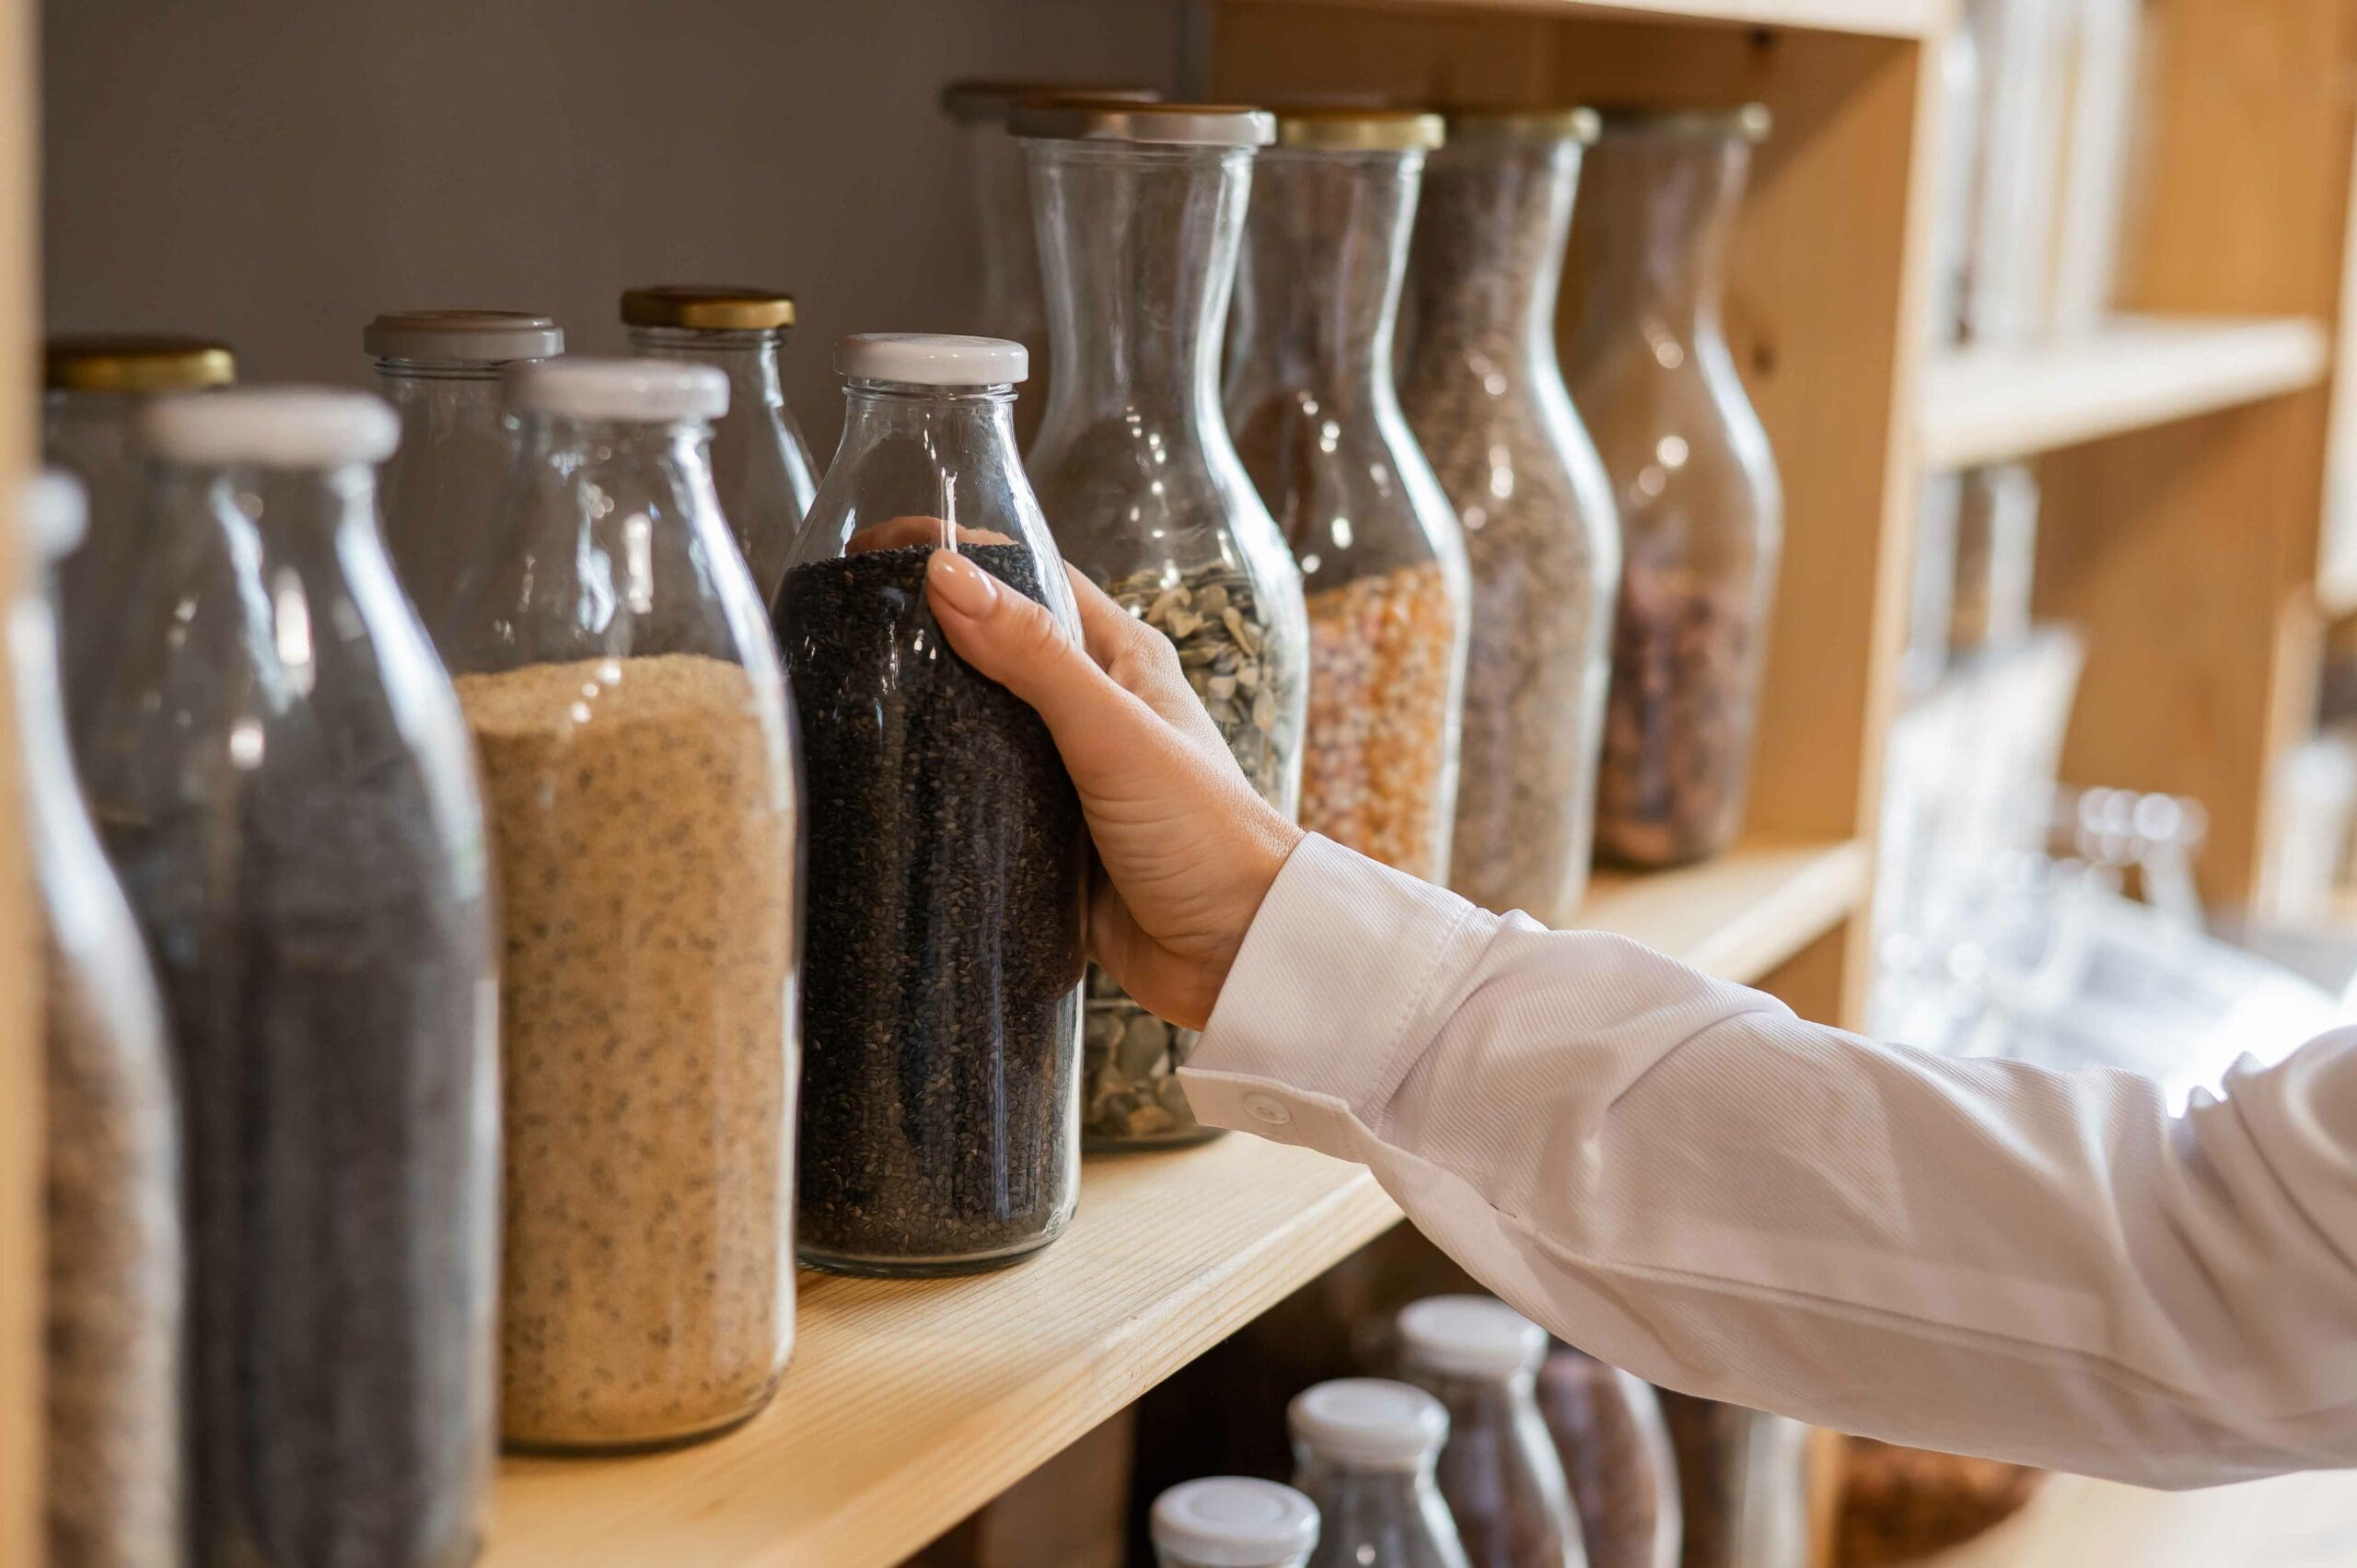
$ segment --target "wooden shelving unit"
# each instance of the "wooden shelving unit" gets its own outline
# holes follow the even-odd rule
[[[1934,38],[1947,27],[1955,13],[1956,0],[1375,0],[1376,4],[1393,5],[1433,12],[1512,12],[1557,17],[1577,15],[1607,19],[1647,19],[1836,31],[1892,38]]]

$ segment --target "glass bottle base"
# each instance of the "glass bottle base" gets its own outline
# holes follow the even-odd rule
[[[1049,1245],[1062,1231],[1064,1222],[1060,1222],[1053,1229],[1004,1249],[983,1254],[916,1258],[868,1255],[828,1250],[805,1245],[798,1249],[797,1257],[801,1266],[823,1272],[857,1277],[904,1278],[939,1278],[994,1272],[1024,1261]]]
[[[783,1379],[783,1369],[770,1379],[758,1397],[745,1408],[707,1423],[672,1433],[609,1439],[553,1439],[512,1437],[503,1434],[499,1444],[503,1452],[513,1455],[540,1457],[625,1456],[656,1453],[697,1445],[734,1432],[768,1408]]]

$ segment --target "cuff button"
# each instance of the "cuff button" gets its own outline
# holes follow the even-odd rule
[[[1242,1103],[1246,1111],[1257,1121],[1271,1126],[1283,1126],[1293,1121],[1293,1113],[1284,1104],[1268,1094],[1253,1093],[1244,1097]]]

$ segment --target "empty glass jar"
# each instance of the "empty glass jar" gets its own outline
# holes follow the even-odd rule
[[[1408,1384],[1375,1378],[1350,1378],[1320,1383],[1296,1396],[1287,1409],[1287,1422],[1295,1457],[1294,1485],[1315,1503],[1320,1516],[1319,1541],[1309,1568],[1467,1568],[1468,1558],[1435,1480],[1435,1465],[1448,1435],[1449,1415],[1437,1399]]]
[[[1808,1517],[1808,1427],[1788,1418],[1662,1390],[1657,1395],[1675,1456],[1682,1513],[1682,1568],[1798,1568],[1810,1561]]]
[[[1310,109],[1278,111],[1276,145],[1259,157],[1239,276],[1225,402],[1242,461],[1292,547],[1306,587],[1311,661],[1300,819],[1304,826],[1429,881],[1446,880],[1455,814],[1457,738],[1470,587],[1456,515],[1403,421],[1392,378],[1393,330],[1423,157],[1442,135],[1439,117],[1405,111]]]
[[[1452,114],[1446,145],[1430,158],[1416,221],[1408,285],[1411,338],[1400,388],[1407,416],[1461,525],[1472,578],[1472,612],[1450,886],[1473,901],[1498,912],[1519,908],[1546,922],[1568,917],[1584,893],[1588,870],[1595,761],[1604,711],[1611,601],[1620,569],[1619,535],[1607,482],[1564,388],[1554,345],[1556,297],[1584,145],[1594,134],[1594,116],[1583,110]]]
[[[1549,1355],[1538,1376],[1536,1396],[1571,1489],[1589,1568],[1678,1568],[1682,1537],[1677,1469],[1654,1388],[1637,1377],[1572,1349],[1558,1349]]]
[[[159,972],[185,1098],[192,1290],[189,1396],[195,1559],[202,1563],[368,1563],[374,1568],[444,1568],[474,1556],[489,1492],[499,1179],[494,972],[483,828],[462,718],[377,541],[374,472],[400,436],[392,409],[360,392],[283,389],[165,400],[143,411],[137,434],[158,470],[149,560],[127,614],[116,671],[89,730],[88,794]]]
[[[43,461],[77,478],[87,494],[87,522],[82,543],[56,564],[57,621],[68,726],[79,748],[82,732],[121,651],[123,621],[137,576],[151,554],[146,513],[149,497],[145,459],[135,450],[132,428],[137,411],[158,398],[207,390],[235,382],[236,362],[227,346],[208,340],[117,334],[51,338],[44,351]]]
[[[1254,787],[1290,816],[1298,803],[1307,683],[1307,627],[1299,571],[1237,458],[1220,412],[1217,366],[1256,149],[1274,134],[1270,115],[1239,108],[1062,102],[1019,104],[1010,122],[1030,157],[1042,263],[1053,327],[1054,370],[1047,412],[1027,467],[1065,557],[1135,616],[1173,641],[1190,682]],[[1170,1144],[1211,1136],[1189,1110],[1175,1073],[1194,1040],[1134,1004],[1098,971],[1089,977],[1084,1128],[1092,1149]]]
[[[363,339],[383,393],[401,417],[402,442],[379,478],[384,541],[401,583],[435,643],[447,657],[476,577],[505,559],[504,543],[495,538],[513,443],[504,401],[501,372],[506,364],[552,358],[563,353],[563,333],[548,316],[490,310],[428,310],[379,315],[364,329]]]
[[[891,1274],[959,1273],[1011,1262],[1047,1244],[1071,1218],[1078,1192],[1078,1039],[1086,837],[1075,793],[1047,728],[1027,704],[967,665],[945,644],[924,587],[932,552],[953,549],[1010,591],[1041,602],[1076,639],[1074,602],[1014,444],[1009,410],[1028,356],[1011,341],[877,333],[846,339],[836,352],[848,405],[843,438],[805,526],[777,605],[776,631],[792,675],[813,806],[800,1214],[803,1260],[837,1272]]]
[[[773,602],[795,538],[818,486],[807,445],[784,398],[780,358],[795,320],[795,299],[783,292],[720,287],[666,286],[625,291],[620,310],[636,354],[696,361],[722,370],[730,383],[729,410],[713,424],[709,457],[723,513],[747,560],[764,606]]]
[[[1215,1477],[1183,1483],[1161,1493],[1151,1511],[1150,1527],[1158,1568],[1305,1568],[1318,1539],[1319,1516],[1314,1503],[1295,1489],[1270,1481],[1236,1477]]]
[[[1720,319],[1725,263],[1754,146],[1768,134],[1767,110],[1756,105],[1733,112],[1682,111],[1609,113],[1589,160],[1586,192],[1572,244],[1585,295],[1569,359],[1571,388],[1610,476],[1622,524],[1624,557],[1598,798],[1597,848],[1611,860],[1647,868],[1695,862],[1728,846],[1742,824],[1782,521],[1782,492],[1765,433],[1739,380]]]
[[[54,563],[76,548],[83,528],[83,492],[72,478],[54,470],[27,487],[23,515],[29,573],[7,621],[7,648],[17,699],[17,765],[33,877],[43,1017],[42,1229],[44,1561],[54,1568],[168,1568],[183,1561],[180,1340],[184,1302],[179,1122],[159,1001],[137,926],[97,838],[69,756],[51,598]]]
[[[1398,1324],[1401,1375],[1437,1398],[1449,1411],[1449,1436],[1438,1461],[1438,1481],[1473,1568],[1581,1568],[1585,1561],[1563,1469],[1535,1404],[1535,1377],[1548,1350],[1546,1332],[1503,1303],[1479,1295],[1424,1297],[1400,1309]]]

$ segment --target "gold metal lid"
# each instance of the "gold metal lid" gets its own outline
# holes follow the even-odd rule
[[[1593,144],[1598,134],[1598,116],[1586,107],[1525,107],[1468,104],[1444,107],[1441,111],[1450,142],[1575,143],[1584,145]]]
[[[944,111],[960,125],[1004,124],[1015,104],[1021,101],[1063,98],[1095,101],[1155,102],[1163,96],[1158,89],[1142,85],[1116,83],[1079,83],[1013,79],[976,78],[949,81],[941,90],[939,102]]]
[[[1596,110],[1604,135],[1635,134],[1720,137],[1741,140],[1756,145],[1766,141],[1772,128],[1772,113],[1765,104],[1754,102],[1728,108],[1687,106],[1652,107],[1631,105],[1599,105]]]
[[[1039,139],[1255,148],[1270,145],[1275,135],[1274,118],[1265,110],[1237,105],[1170,104],[1058,97],[1021,100],[1009,111],[1008,129],[1016,136]]]
[[[1310,151],[1353,152],[1401,152],[1436,148],[1445,140],[1445,122],[1439,114],[1415,110],[1312,104],[1272,106],[1277,148]]]
[[[178,336],[122,333],[90,333],[49,338],[44,346],[44,384],[47,389],[112,393],[148,393],[203,389],[228,385],[236,380],[236,358],[228,345],[210,340]]]
[[[782,291],[714,285],[663,285],[625,290],[620,299],[621,319],[626,325],[711,330],[761,331],[790,328],[796,322],[795,297]]]

